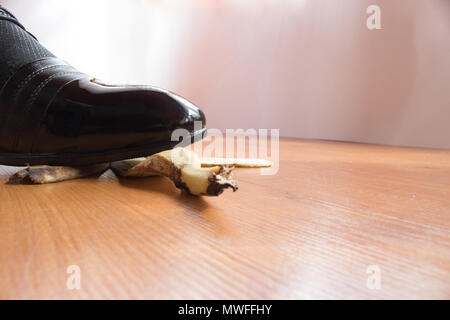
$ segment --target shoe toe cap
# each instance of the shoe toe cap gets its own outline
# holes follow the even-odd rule
[[[202,110],[186,99],[182,97],[172,93],[167,93],[171,99],[173,99],[175,103],[180,111],[182,115],[181,120],[180,120],[174,124],[176,126],[172,129],[182,128],[187,130],[192,131],[198,128],[206,128],[206,119],[205,115]]]
[[[49,107],[35,148],[43,152],[50,152],[56,149],[72,149],[82,152],[90,152],[96,150],[106,150],[126,148],[133,146],[148,145],[153,144],[170,145],[174,129],[185,129],[193,136],[198,136],[197,131],[202,131],[206,124],[205,114],[191,102],[184,98],[168,91],[153,87],[117,86],[108,87],[85,81],[79,81],[66,86],[54,100]]]

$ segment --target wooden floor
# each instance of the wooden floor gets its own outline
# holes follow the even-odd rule
[[[235,170],[235,176],[240,183],[240,189],[235,193],[228,191],[218,198],[196,198],[181,193],[165,178],[118,180],[110,171],[99,177],[40,186],[4,184],[16,168],[0,167],[0,298],[69,298],[232,299],[327,298],[450,298],[450,151],[390,147],[334,142],[285,139],[280,144],[280,172],[274,176],[261,176],[258,170],[247,169]],[[69,290],[66,285],[69,265],[80,266],[81,290]],[[367,279],[379,275],[366,273],[367,269],[380,271],[380,289],[367,286]]]

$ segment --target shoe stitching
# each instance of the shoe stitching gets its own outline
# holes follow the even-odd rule
[[[36,99],[39,95],[44,87],[51,81],[56,78],[59,77],[71,74],[82,74],[82,73],[74,69],[73,71],[64,71],[54,74],[41,83],[33,92],[26,102],[24,110],[23,109],[22,114],[27,114],[32,106]],[[16,128],[20,130],[17,132],[21,132],[24,125],[24,119],[27,117],[23,116],[21,121],[20,121],[16,127]],[[19,143],[20,135],[17,135],[16,140],[13,146],[13,149],[16,149]]]
[[[23,66],[16,71],[16,73],[13,73],[6,81],[0,89],[0,96],[1,98],[4,94],[4,92],[9,84],[16,75],[17,73],[21,71],[21,69],[27,67],[36,63],[50,59],[55,59],[52,57],[45,57],[37,59],[37,60]]]
[[[39,137],[39,133],[41,130],[42,126],[42,122],[46,115],[50,106],[58,95],[60,91],[61,90],[66,86],[71,83],[75,81],[79,81],[81,79],[87,76],[83,73],[79,72],[77,77],[76,75],[73,79],[62,85],[62,87],[57,90],[56,91],[54,96],[50,100],[42,111],[41,115],[38,120],[38,125],[35,131],[36,132],[35,137],[31,145],[30,152],[32,153],[35,148],[36,143],[37,144]]]
[[[11,96],[11,103],[15,103],[17,98],[18,98],[20,91],[28,84],[31,79],[45,71],[50,69],[55,68],[62,66],[67,66],[64,64],[60,64],[62,65],[57,65],[47,66],[33,72],[20,82],[18,86],[14,89],[14,93]]]

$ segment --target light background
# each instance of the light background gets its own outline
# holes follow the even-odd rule
[[[279,128],[282,136],[342,140],[399,145],[450,148],[450,0],[234,0],[153,0],[6,0],[0,2],[14,13],[29,30],[52,52],[86,73],[108,82],[157,85],[181,94],[202,108],[206,112],[209,128]],[[381,6],[382,30],[369,31],[366,27],[366,9],[371,3]]]

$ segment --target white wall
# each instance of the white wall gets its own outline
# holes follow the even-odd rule
[[[204,109],[210,127],[227,128],[280,128],[282,136],[331,139],[390,144],[450,148],[450,1],[446,0],[338,0],[242,0],[212,1],[206,0],[126,1],[104,0],[7,0],[2,2],[51,50],[83,71],[106,81],[122,83],[147,83],[167,88],[183,95]],[[366,9],[369,4],[378,4],[381,8],[382,30],[369,31],[366,27]]]

